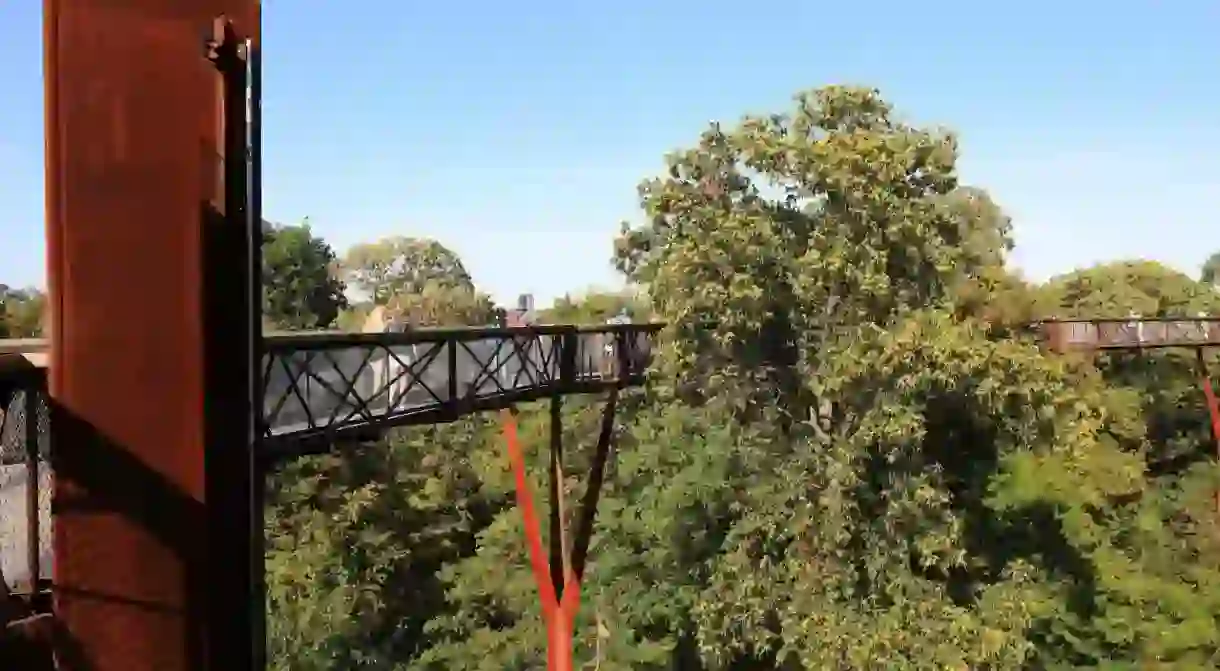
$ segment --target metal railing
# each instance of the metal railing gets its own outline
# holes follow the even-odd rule
[[[497,409],[554,395],[604,391],[612,386],[641,385],[651,357],[652,342],[663,325],[656,323],[616,323],[591,325],[547,325],[428,328],[399,333],[360,333],[320,332],[268,334],[263,341],[262,457],[269,460],[327,449],[334,440],[345,435],[358,436],[396,426],[444,422],[472,412]],[[30,461],[25,445],[37,443],[45,461],[47,436],[45,398],[41,393],[46,367],[46,342],[41,340],[0,340],[0,384],[12,380],[0,403],[13,406],[12,420],[6,423],[1,483],[5,483],[0,517],[26,508],[15,502],[29,476],[22,468],[34,468],[40,493],[49,483],[49,468],[39,460]],[[41,424],[38,437],[25,435],[23,389],[35,384]],[[43,577],[46,573],[8,568],[14,560],[7,559],[0,567],[12,583],[10,573]],[[0,527],[4,539],[12,538],[11,525]],[[11,539],[3,546],[5,558],[13,554]],[[49,523],[36,524],[45,536]]]
[[[514,404],[559,395],[600,392],[615,386],[642,385],[659,324],[611,324],[590,326],[548,325],[419,329],[402,333],[313,333],[264,339],[263,457],[305,454],[338,438],[396,426],[442,423],[473,412],[505,408]]]
[[[1052,348],[1058,350],[1074,350],[1149,349],[1179,347],[1220,347],[1220,317],[1145,317],[1133,316],[1125,318],[1047,320],[1039,324],[1045,339]]]
[[[16,596],[31,605],[44,600],[36,598],[48,592],[53,574],[51,544],[51,485],[49,411],[46,394],[46,368],[30,362],[25,356],[0,353],[0,585],[0,604]]]

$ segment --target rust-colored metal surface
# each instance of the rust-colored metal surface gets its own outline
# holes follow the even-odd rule
[[[1220,346],[1220,318],[1211,317],[1189,318],[1144,318],[1133,317],[1125,319],[1119,318],[1105,319],[1048,321],[1040,325],[1045,339],[1049,346],[1056,351],[1081,350],[1117,350],[1150,349],[1173,347],[1205,347]]]
[[[211,595],[226,589],[224,574],[209,576],[204,466],[206,361],[210,334],[205,302],[205,215],[222,197],[218,161],[221,126],[216,73],[203,56],[202,42],[216,15],[227,14],[241,31],[258,39],[259,0],[44,0],[48,279],[53,329],[49,373],[55,407],[52,426],[56,475],[54,536],[58,657],[61,668],[97,671],[174,671],[182,669],[244,668],[219,650],[207,624]]]

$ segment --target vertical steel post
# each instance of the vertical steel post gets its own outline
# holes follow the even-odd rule
[[[567,511],[564,498],[563,443],[563,395],[575,384],[577,351],[580,344],[579,333],[573,330],[552,337],[559,348],[559,378],[550,393],[550,447],[548,477],[550,503],[549,514],[550,538],[550,572],[557,598],[562,598],[570,565],[570,549],[567,528]]]
[[[209,567],[217,568],[216,582],[226,587],[209,591],[208,659],[225,660],[227,669],[264,669],[262,567],[261,472],[256,465],[261,407],[261,250],[262,234],[257,166],[257,70],[253,40],[239,35],[227,18],[216,19],[208,54],[220,78],[221,91],[223,199],[205,226],[204,298],[206,323],[227,337],[207,340],[205,376],[205,483],[209,540]]]
[[[549,568],[556,595],[562,597],[565,579],[570,565],[566,524],[567,517],[564,496],[565,478],[563,468],[563,439],[562,394],[557,390],[550,395],[550,442],[548,475],[549,511]]]
[[[247,383],[250,402],[247,444],[250,450],[250,486],[246,504],[250,522],[247,530],[250,536],[248,555],[251,586],[251,670],[262,671],[267,667],[266,634],[267,599],[266,592],[265,498],[268,473],[263,466],[260,449],[265,429],[263,419],[265,393],[263,375],[263,271],[262,246],[264,238],[262,204],[262,117],[261,113],[262,73],[262,55],[259,43],[248,37],[245,41],[248,85],[247,118],[248,175],[249,179],[246,230],[247,271],[251,280],[247,284],[249,307],[247,362]]]
[[[41,385],[31,384],[25,388],[24,397],[24,442],[26,449],[26,468],[27,478],[26,497],[27,519],[27,554],[29,589],[31,600],[37,599],[41,579],[40,526],[40,495],[41,489],[40,466],[40,439],[38,425],[40,399],[43,393]]]

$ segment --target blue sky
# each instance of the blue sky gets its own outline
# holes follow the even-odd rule
[[[953,127],[962,134],[964,180],[987,188],[1015,219],[1018,266],[1035,279],[1108,258],[1153,258],[1191,272],[1220,244],[1220,62],[1220,4],[1212,0],[1097,2],[784,3],[772,5],[706,0],[587,2],[468,2],[264,0],[265,215],[283,223],[307,218],[337,248],[391,234],[433,236],[459,252],[481,285],[503,300],[530,290],[542,300],[590,285],[613,285],[617,280],[607,261],[618,222],[637,216],[635,185],[660,169],[664,152],[691,143],[709,120],[784,109],[795,90],[830,83],[877,85],[911,119]],[[0,0],[0,71],[7,79],[0,121],[0,283],[42,284],[43,268],[40,3],[35,0]]]

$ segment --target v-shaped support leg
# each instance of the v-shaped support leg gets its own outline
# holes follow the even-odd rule
[[[562,426],[557,404],[552,405],[552,452],[550,456],[550,484],[552,492],[550,516],[551,527],[550,566],[544,553],[540,527],[527,479],[523,452],[520,445],[515,417],[511,410],[503,414],[504,430],[510,462],[513,471],[518,505],[522,515],[527,548],[539,595],[548,634],[548,671],[573,671],[572,642],[574,631],[574,622],[580,603],[580,583],[583,578],[594,523],[613,435],[613,423],[618,393],[617,388],[612,388],[603,411],[601,428],[582,503],[575,535],[572,539],[570,554],[565,552],[567,535],[564,522],[562,468]]]
[[[1216,456],[1220,461],[1220,407],[1210,379],[1210,375],[1206,361],[1203,348],[1196,348],[1197,363],[1201,382],[1208,408],[1212,429],[1213,438],[1216,444]],[[1218,490],[1215,497],[1216,511],[1220,516],[1220,490]]]

